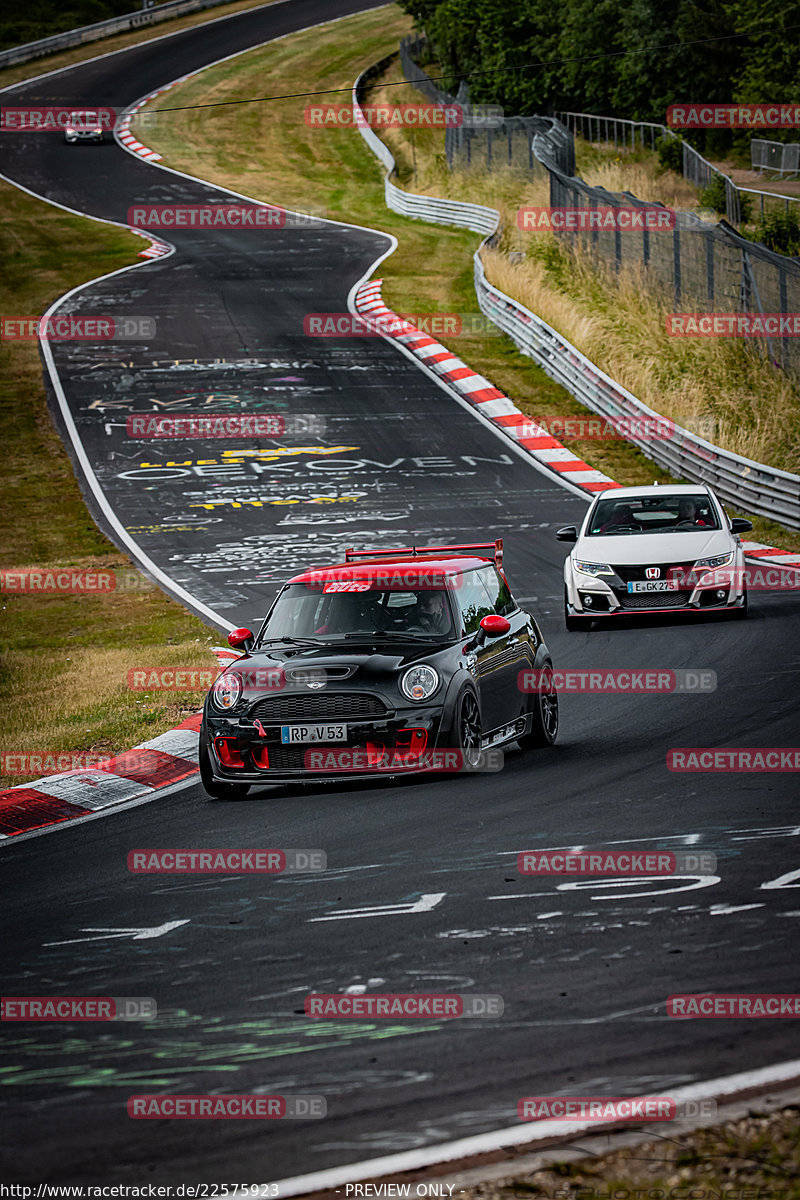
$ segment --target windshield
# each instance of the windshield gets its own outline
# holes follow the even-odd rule
[[[290,584],[279,597],[259,638],[259,644],[285,639],[312,639],[318,642],[348,638],[361,634],[386,638],[447,638],[455,636],[447,592],[443,589],[404,590],[375,588],[370,584],[317,583],[312,585]]]
[[[707,493],[687,494],[665,494],[622,500],[604,498],[598,502],[587,530],[587,536],[613,535],[618,536],[658,533],[685,532],[720,529],[720,523],[713,504]]]

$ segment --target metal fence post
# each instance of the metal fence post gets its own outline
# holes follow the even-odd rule
[[[706,277],[707,303],[709,307],[709,311],[714,311],[715,299],[714,256],[714,243],[712,238],[707,236],[705,239],[706,263]]]
[[[674,299],[676,312],[680,309],[682,288],[681,282],[680,231],[676,224],[673,233],[673,267]]]

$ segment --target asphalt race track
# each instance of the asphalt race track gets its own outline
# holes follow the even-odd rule
[[[349,544],[505,539],[510,586],[540,617],[556,666],[713,669],[719,682],[713,695],[564,697],[559,745],[533,755],[510,753],[500,775],[299,792],[265,789],[237,802],[210,802],[195,784],[91,822],[3,847],[3,995],[153,996],[160,1009],[155,1024],[3,1024],[1,1169],[7,1179],[67,1183],[266,1182],[513,1125],[520,1096],[668,1094],[671,1088],[798,1057],[797,1029],[784,1020],[673,1020],[663,1005],[672,992],[800,992],[797,879],[764,887],[798,869],[797,780],[792,774],[674,774],[665,765],[670,747],[797,745],[797,594],[754,592],[747,623],[664,620],[567,636],[561,613],[563,555],[552,530],[581,516],[585,502],[537,470],[382,339],[314,339],[302,333],[305,313],[346,311],[348,291],[389,247],[385,235],[332,224],[262,232],[174,232],[175,254],[83,289],[59,311],[156,317],[156,336],[127,348],[56,342],[55,361],[81,442],[115,517],[144,555],[226,626],[257,621],[282,578],[302,566],[334,559]],[[369,4],[293,0],[99,60],[4,94],[3,102],[129,105],[147,92],[214,59]],[[54,134],[1,140],[3,175],[63,205],[123,223],[130,204],[224,200],[219,190],[154,169],[111,144],[77,153]],[[614,883],[519,877],[515,855],[522,849],[620,844],[716,853],[718,876]],[[500,1020],[311,1021],[302,1011],[305,994],[349,989],[502,994],[506,1011]],[[132,848],[217,846],[319,848],[329,857],[326,873],[292,876],[133,876],[125,864]],[[150,411],[199,412],[210,403],[214,411],[310,414],[322,434],[250,443],[137,443],[125,432],[128,415]],[[259,1093],[322,1094],[329,1114],[321,1121],[134,1121],[125,1112],[131,1094]]]

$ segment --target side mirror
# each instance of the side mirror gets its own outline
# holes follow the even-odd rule
[[[566,526],[556,531],[556,540],[573,543],[577,542],[578,539],[577,526]]]
[[[490,614],[481,619],[479,626],[486,637],[493,638],[499,637],[508,634],[511,628],[510,622],[505,617],[495,614]]]
[[[252,645],[255,639],[252,631],[246,628],[237,628],[230,632],[227,639],[230,647],[236,650],[243,650],[247,651]]]
[[[749,520],[742,518],[733,518],[731,522],[731,529],[734,534],[742,533],[750,531],[753,529],[753,524]]]

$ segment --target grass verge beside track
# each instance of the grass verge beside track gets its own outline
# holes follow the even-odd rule
[[[800,1200],[800,1128],[796,1104],[768,1113],[761,1112],[755,1100],[748,1116],[686,1134],[662,1136],[656,1140],[588,1159],[557,1162],[546,1168],[514,1178],[512,1182],[461,1188],[458,1200],[652,1200]]]
[[[216,666],[208,647],[220,637],[146,581],[98,530],[86,508],[68,455],[49,417],[38,341],[1,341],[0,346],[0,418],[7,464],[0,483],[0,569],[72,567],[82,572],[102,571],[125,576],[129,590],[76,594],[0,593],[3,636],[0,651],[0,702],[4,717],[0,754],[45,754],[66,751],[105,755],[124,750],[169,729],[200,706],[205,689],[165,695],[127,689],[127,671],[134,667],[179,667],[208,671]],[[135,262],[143,241],[120,228],[75,218],[2,182],[0,196],[7,217],[0,230],[0,255],[5,265],[0,288],[0,313],[41,315],[55,298],[84,281]],[[14,786],[33,776],[5,774],[5,760],[0,760],[0,786]]]
[[[386,210],[382,182],[383,170],[355,129],[311,126],[303,115],[309,100],[278,100],[265,104],[170,112],[178,106],[236,100],[264,94],[265,81],[291,80],[292,92],[345,87],[368,65],[396,49],[399,39],[411,29],[411,20],[394,6],[331,23],[323,39],[312,30],[243,54],[184,83],[147,107],[158,112],[156,127],[148,129],[147,143],[163,155],[165,164],[264,201],[302,209],[305,203],[324,208],[326,216],[386,230],[398,237],[399,249],[380,266],[385,301],[397,312],[419,314],[478,313],[472,278],[472,255],[480,239],[470,232],[406,219]],[[493,332],[439,338],[474,368],[508,394],[522,410],[536,416],[586,416],[588,411],[551,380],[505,337]],[[443,160],[443,134],[431,131],[415,132],[413,148],[406,132],[392,131],[385,138],[401,164],[401,185],[413,190],[489,203],[512,214],[519,200],[519,177],[509,173],[452,175]],[[564,440],[566,444],[587,461],[626,485],[669,481],[669,476],[625,441]],[[765,519],[755,518],[755,539],[800,550],[800,537]],[[416,91],[405,85],[372,94],[402,102],[421,99]],[[399,68],[393,65],[385,80],[400,82]]]

